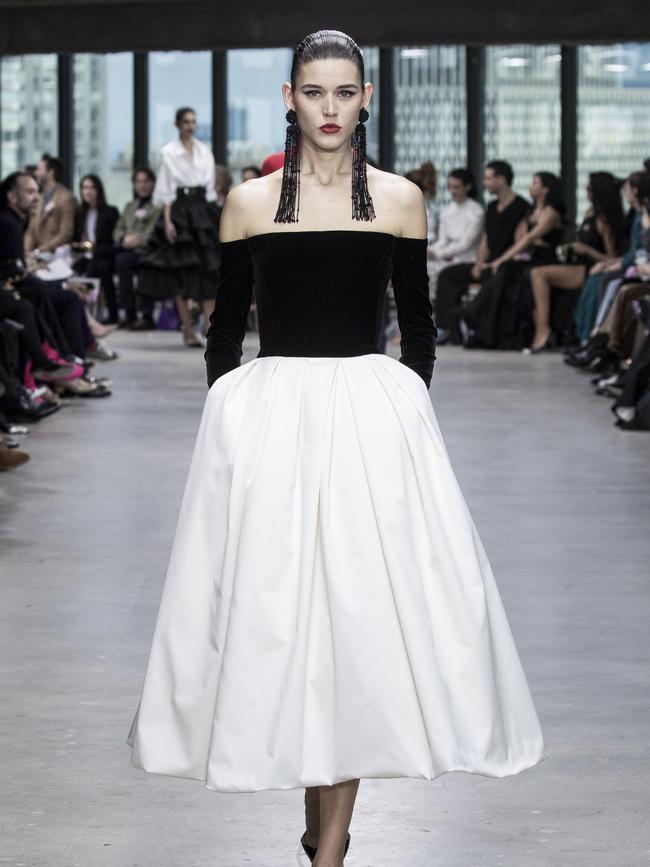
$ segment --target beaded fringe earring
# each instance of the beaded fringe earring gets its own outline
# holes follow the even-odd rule
[[[274,219],[275,223],[285,223],[298,222],[300,186],[300,164],[299,160],[300,140],[300,132],[297,122],[297,116],[295,110],[289,110],[286,115],[288,126],[286,131],[284,165],[279,205]],[[352,152],[352,219],[369,221],[374,220],[376,216],[372,199],[369,193],[367,181],[366,136],[365,122],[369,117],[368,112],[363,107],[359,114],[359,121],[351,138]]]
[[[373,202],[368,190],[367,179],[366,134],[365,122],[370,118],[366,108],[361,108],[359,115],[359,121],[351,138],[352,150],[352,219],[368,221],[376,218]]]
[[[285,223],[298,222],[300,183],[300,164],[299,160],[300,138],[300,132],[297,122],[297,116],[295,110],[289,110],[286,114],[286,119],[289,124],[286,131],[284,165],[280,199],[274,222],[281,222]]]

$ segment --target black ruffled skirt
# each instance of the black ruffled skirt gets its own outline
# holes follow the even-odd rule
[[[163,300],[179,294],[197,301],[215,299],[220,256],[218,238],[221,209],[216,203],[206,202],[204,188],[185,188],[177,190],[177,197],[172,205],[171,216],[177,232],[177,239],[172,245],[166,240],[164,232],[164,214],[160,217],[154,229],[139,269],[138,291],[148,297],[158,300]]]

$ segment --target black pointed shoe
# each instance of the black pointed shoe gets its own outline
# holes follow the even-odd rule
[[[311,863],[313,862],[316,856],[317,852],[317,847],[313,847],[305,842],[305,839],[306,831],[301,838],[300,842]],[[348,832],[346,839],[344,854],[344,858],[347,854],[349,847],[351,838]]]

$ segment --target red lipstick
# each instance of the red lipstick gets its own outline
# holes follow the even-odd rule
[[[319,128],[323,133],[328,134],[334,134],[340,131],[341,127],[335,124],[325,124],[319,127]]]

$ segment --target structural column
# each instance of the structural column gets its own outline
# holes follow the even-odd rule
[[[222,50],[212,51],[212,146],[216,164],[226,165],[228,161],[228,112],[227,83],[227,50]]]
[[[73,93],[73,54],[58,54],[58,154],[63,164],[64,174],[63,181],[66,186],[71,187],[73,183],[74,173],[74,116]]]
[[[485,158],[485,145],[484,141],[485,127],[485,106],[484,102],[485,84],[485,47],[479,46],[466,46],[466,124],[467,146],[467,165],[473,173],[480,190]]]
[[[394,87],[393,83],[394,51],[392,47],[379,48],[379,163],[382,170],[392,172],[394,168],[395,147],[394,142]]]
[[[139,165],[149,165],[149,129],[148,125],[149,113],[149,73],[148,54],[144,52],[135,52],[133,60],[133,132],[134,140],[133,163],[134,168]]]
[[[578,48],[574,46],[562,46],[561,52],[561,177],[565,202],[567,209],[567,217],[571,224],[575,223],[576,217],[577,171],[577,146],[578,130],[577,113],[578,91]]]

